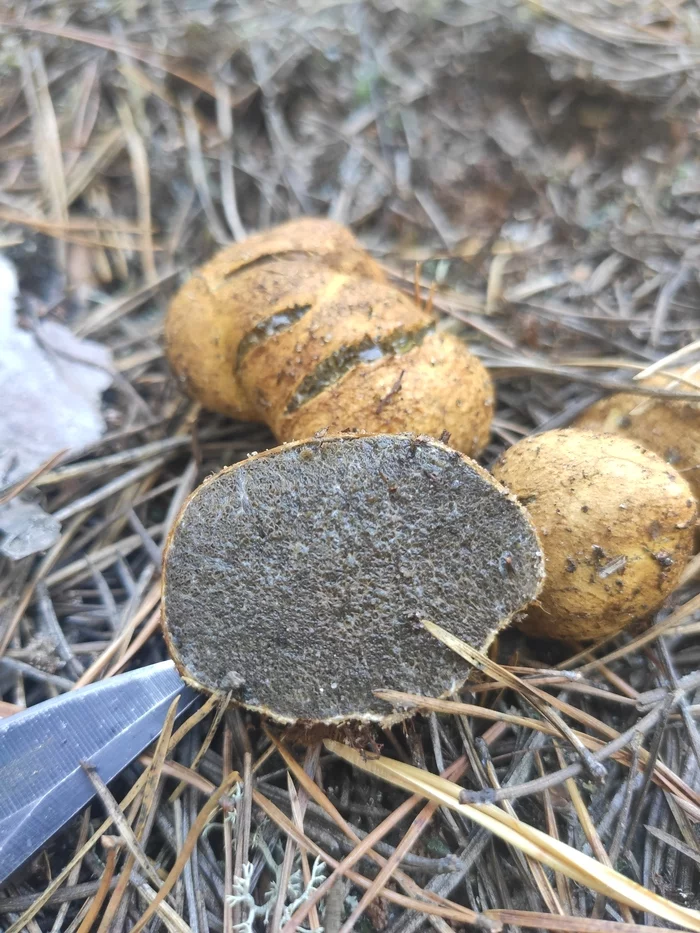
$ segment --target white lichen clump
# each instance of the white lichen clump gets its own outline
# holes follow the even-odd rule
[[[241,906],[247,912],[247,916],[233,928],[239,933],[254,933],[255,921],[262,918],[267,928],[278,897],[280,868],[275,865],[276,876],[265,896],[263,904],[258,905],[251,892],[253,873],[253,863],[243,863],[241,876],[233,878],[233,894],[226,899],[231,906]],[[313,864],[308,885],[304,885],[301,868],[297,869],[290,875],[286,895],[291,901],[285,906],[282,916],[282,924],[286,924],[295,912],[325,880],[325,864],[318,857]],[[300,933],[323,933],[323,927],[312,928],[299,927]]]

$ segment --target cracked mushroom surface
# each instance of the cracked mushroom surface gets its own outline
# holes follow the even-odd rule
[[[475,457],[489,441],[495,392],[487,369],[461,338],[439,331],[437,318],[386,281],[381,267],[365,252],[349,230],[329,220],[305,218],[263,232],[224,249],[193,274],[172,299],[166,321],[166,348],[170,364],[182,388],[207,408],[236,418],[267,423],[280,442],[307,437],[319,432],[413,433],[439,437],[449,433],[451,446]]]
[[[485,649],[499,629],[539,593],[544,563],[537,537],[526,511],[481,467],[438,441],[411,435],[342,435],[285,445],[229,467],[205,482],[187,501],[170,535],[164,559],[163,626],[170,651],[184,679],[201,689],[231,691],[238,702],[282,722],[384,721],[392,718],[392,708],[374,696],[375,689],[392,688],[434,696],[452,693],[467,677],[469,666],[426,633],[420,619],[432,619],[475,647]]]

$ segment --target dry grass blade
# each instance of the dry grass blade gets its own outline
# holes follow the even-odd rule
[[[594,855],[600,862],[609,868],[613,867],[612,863],[604,846],[586,806],[582,795],[574,779],[568,779],[564,785],[572,802],[575,812]],[[628,906],[622,905],[621,909],[623,917],[626,922],[634,922]],[[561,769],[565,765],[563,753],[559,747],[554,746]]]
[[[76,846],[74,851],[78,851],[85,845],[90,827],[90,807],[84,813]],[[60,906],[50,933],[59,933],[63,926],[70,904],[67,902]],[[80,861],[74,868],[67,881],[67,887],[75,886],[78,881],[83,865]]]
[[[140,843],[130,825],[126,815],[92,765],[82,761],[83,769],[89,778],[101,800],[134,860],[157,888],[160,883],[160,878],[142,848]],[[148,781],[148,772],[143,785],[144,789]]]
[[[633,377],[635,381],[642,381],[657,373],[661,370],[674,365],[681,359],[691,354],[700,349],[700,339],[690,343],[656,361],[656,362],[647,367]]]
[[[700,554],[696,554],[689,562],[684,571],[680,581],[680,585],[683,586],[695,580],[700,574]]]
[[[518,853],[532,877],[544,904],[553,913],[563,914],[564,910],[541,864],[527,856]],[[480,751],[484,770],[492,787],[500,790],[500,784],[495,767],[488,754],[488,749],[484,746]],[[515,819],[519,819],[515,810],[510,801],[504,801],[502,805],[505,811]],[[483,740],[478,739],[474,742],[481,744]],[[556,877],[561,877],[558,872]]]
[[[55,893],[48,902],[52,905],[68,905],[74,901],[81,900],[87,898],[89,902],[96,894],[101,882],[97,881],[84,882],[74,885],[68,885]],[[33,904],[34,896],[25,894],[7,897],[0,900],[0,912],[4,914],[14,913],[25,910]],[[113,878],[109,888],[114,888],[117,879]]]
[[[21,57],[24,87],[32,118],[32,123],[35,140],[35,147],[41,171],[45,195],[53,220],[64,224],[68,217],[68,204],[61,142],[56,115],[51,98],[43,57],[39,48],[33,48]],[[59,242],[59,254],[61,258],[61,265],[65,266],[65,245]]]
[[[113,39],[109,35],[75,27],[60,27],[51,22],[23,18],[20,22],[4,19],[0,23],[4,27],[49,34],[71,40],[85,43],[126,55],[164,70],[210,95],[215,97],[215,85],[206,75],[192,71],[178,64],[176,60],[168,56],[159,55],[149,47],[140,47],[133,44]]]
[[[304,817],[309,797],[304,793],[298,794],[290,773],[287,774],[291,810],[293,821],[299,831],[304,832]],[[305,770],[310,773],[317,764],[320,752],[320,742],[306,751]],[[301,864],[304,883],[308,888],[312,879],[312,873],[306,852],[299,850]],[[318,929],[321,925],[317,909],[315,905],[309,912],[309,923],[312,929]]]
[[[413,793],[419,793],[426,797],[452,809],[490,831],[499,838],[550,868],[561,872],[573,880],[632,908],[641,909],[691,930],[700,931],[700,913],[672,903],[597,861],[521,821],[515,820],[503,811],[490,804],[461,804],[459,800],[462,789],[458,785],[409,765],[379,756],[375,759],[364,758],[360,753],[346,746],[327,740],[325,744],[327,748],[353,765]]]
[[[284,926],[282,933],[294,933],[324,896],[328,894],[338,880],[342,876],[350,877],[349,873],[351,868],[364,857],[369,857],[378,862],[378,858],[372,850],[372,846],[392,829],[395,819],[385,821],[375,828],[362,840],[358,840],[356,847],[339,863],[335,865],[334,870],[326,879],[295,912],[288,922]],[[389,876],[383,877],[380,887],[376,890],[377,894],[383,888]],[[381,860],[384,866],[380,873],[382,875],[390,861]],[[367,888],[368,893],[375,886],[376,880]]]
[[[237,803],[237,828],[234,867],[234,877],[242,877],[243,865],[248,862],[252,815],[252,800],[253,796],[252,775],[252,752],[248,745],[243,754],[243,792]],[[240,916],[242,906],[236,903],[233,913],[234,928],[243,921]],[[239,723],[239,733],[242,731]]]
[[[91,508],[118,492],[127,488],[143,478],[151,475],[162,466],[164,461],[159,458],[145,463],[121,475],[110,481],[103,486],[66,506],[54,514],[54,518],[61,522],[74,515]]]
[[[292,869],[297,847],[291,837],[287,837],[282,864],[279,871],[277,896],[270,921],[270,933],[279,933],[284,908],[286,903]],[[288,772],[287,776],[291,802],[294,789],[291,777]],[[295,818],[294,823],[298,828],[298,822]],[[299,828],[303,831],[303,827]]]
[[[146,283],[153,284],[157,280],[157,272],[154,256],[151,214],[151,184],[147,150],[142,135],[137,131],[131,109],[123,102],[118,109],[132,166],[132,171],[137,194],[139,221],[142,233],[142,259]]]
[[[105,899],[109,891],[114,872],[115,864],[118,850],[114,847],[110,847],[107,852],[105,867],[100,881],[100,885],[89,908],[78,929],[77,933],[89,933],[99,914]],[[121,875],[117,883],[121,883]]]
[[[361,839],[314,781],[310,778],[285,746],[274,737],[268,729],[267,735],[291,772],[306,792],[329,816],[338,827],[356,844],[356,848],[345,858],[344,863],[351,865],[364,855],[370,858],[381,868],[386,865],[386,859],[381,855],[372,849],[372,840],[379,839],[393,828],[419,804],[419,797],[411,798],[400,805],[377,827],[366,838]],[[309,911],[332,886],[340,870],[337,870],[300,906],[285,928],[285,933],[289,933],[308,915]],[[436,904],[449,905],[450,909],[456,906],[430,891],[422,889],[417,883],[400,869],[395,867],[393,875],[395,881],[401,885],[406,892],[414,898],[427,898]],[[451,765],[444,774],[449,777],[459,778],[466,767],[466,758],[460,758]]]
[[[427,804],[414,820],[393,854],[387,861],[350,915],[342,926],[340,933],[350,933],[372,902],[381,894],[382,890],[392,877],[404,855],[409,852],[419,839],[421,834],[428,826],[437,808],[437,804],[431,803]]]
[[[72,204],[89,186],[99,172],[107,168],[116,158],[124,147],[125,141],[121,126],[115,126],[103,133],[99,139],[93,141],[87,156],[80,160],[68,176],[66,182],[68,203]],[[120,227],[116,222],[113,228],[115,236],[121,231]]]
[[[75,331],[78,336],[90,336],[111,325],[117,320],[142,306],[160,287],[168,284],[182,272],[181,268],[169,270],[153,281],[140,285],[130,292],[123,293],[102,307],[94,311],[80,324],[76,326]]]
[[[68,449],[63,449],[52,455],[42,464],[29,474],[22,480],[15,484],[5,491],[0,493],[0,506],[4,505],[28,487],[35,484],[37,480],[59,463],[68,452]]]
[[[208,750],[221,722],[223,716],[230,704],[231,700],[231,693],[220,696],[220,701],[205,738],[197,752],[192,762],[190,770],[195,773],[200,762]],[[187,781],[182,781],[175,789],[172,793],[169,798],[171,802],[175,801],[181,795],[187,784]]]
[[[133,640],[125,651],[122,656],[105,674],[105,678],[111,677],[121,672],[124,668],[143,647],[160,627],[160,610],[154,612],[145,624],[139,633]]]
[[[672,933],[672,929],[658,926],[649,926],[642,924],[598,920],[579,916],[556,916],[540,913],[516,910],[493,909],[484,912],[484,916],[498,920],[504,924],[512,924],[517,927],[548,929],[560,933]]]
[[[542,693],[549,704],[589,727],[603,734],[610,740],[607,746],[596,745],[593,757],[601,759],[614,756],[620,753],[625,756],[622,760],[626,763],[631,759],[624,749],[634,735],[651,729],[661,714],[662,696],[656,708],[624,733],[620,733],[589,714],[555,697]],[[680,796],[682,804],[697,809],[700,805],[700,795],[668,767],[658,761],[653,764],[658,776],[670,790]],[[485,659],[489,667],[493,667],[493,662],[433,623],[423,622],[433,634],[475,666],[480,667]],[[578,774],[581,766],[574,763],[559,773],[558,777],[551,775],[543,782],[533,782],[533,791],[539,791],[566,778]],[[576,741],[589,749],[596,740],[582,733],[571,733]],[[670,700],[674,706],[681,701],[683,694],[678,690]],[[646,766],[648,760],[648,752],[643,750],[640,759]],[[497,792],[492,799],[505,799],[505,792]],[[529,721],[527,726],[544,731],[541,724],[532,726]],[[505,714],[494,717],[507,721]],[[390,697],[391,693],[384,692],[379,695]],[[496,664],[499,671],[505,670]],[[471,716],[477,714],[470,709]],[[508,677],[514,676],[507,672]]]
[[[680,841],[670,834],[656,827],[647,825],[645,829],[654,836],[680,852],[700,865],[700,852],[696,849]]]
[[[578,669],[582,672],[587,672],[595,669],[601,665],[610,663],[633,653],[653,642],[663,635],[667,634],[679,626],[700,609],[700,594],[697,594],[673,612],[664,620],[658,623],[620,648],[607,654],[601,658],[590,661]]]
[[[169,933],[195,933],[195,931],[185,922],[177,911],[166,902],[161,902],[158,908],[158,919],[165,927]],[[147,905],[152,904],[156,897],[156,891],[141,878],[136,875],[132,880],[133,886],[138,894]]]
[[[216,107],[218,127],[222,137],[221,154],[220,153],[222,200],[225,216],[234,239],[240,241],[246,238],[246,231],[241,220],[237,202],[232,149],[234,141],[233,109],[231,103],[230,89],[224,82],[217,82],[216,89]]]
[[[571,892],[568,878],[556,871],[555,880],[558,897],[564,915],[569,915],[574,913],[572,905]],[[549,790],[545,789],[542,794],[547,832],[552,838],[559,839],[559,831],[552,801],[552,796]],[[540,776],[544,776],[545,772],[540,753],[536,752],[536,762]]]
[[[488,657],[429,620],[423,620],[424,627],[436,638],[475,667],[482,670],[495,679],[518,691],[544,718],[548,720],[573,747],[592,776],[597,780],[602,780],[606,774],[604,766],[593,758],[582,742],[563,720],[551,707],[550,696],[514,674]]]
[[[407,694],[396,691],[377,691],[377,695],[402,707],[410,706],[455,715],[466,715],[534,730],[553,736],[558,734],[554,727],[542,721],[519,716],[471,704]],[[608,745],[589,734],[577,731],[577,736],[593,754],[602,753],[626,766],[644,771],[649,762],[650,753],[640,745],[644,721],[650,729],[661,714],[660,706],[654,712],[638,722],[622,735],[611,729],[606,733],[613,739]],[[657,759],[653,764],[652,781],[671,795],[670,799],[674,801],[696,821],[700,821],[700,798],[697,792],[669,767]],[[543,775],[537,780],[525,785],[496,792],[490,799],[495,800],[508,799],[528,793],[540,793],[555,785],[580,770],[580,766],[572,765],[555,774]],[[633,753],[624,747],[628,743],[633,746]]]
[[[81,523],[80,518],[76,518],[69,526],[42,559],[33,578],[25,588],[6,624],[5,630],[0,634],[0,658],[5,654],[15,634],[17,628],[31,602],[36,587],[39,582],[48,578],[49,572],[57,562],[77,531]]]
[[[75,689],[93,682],[105,666],[120,649],[128,644],[130,639],[138,625],[143,622],[159,603],[161,594],[160,581],[151,587],[138,610],[125,626],[119,636],[113,640],[105,650],[84,673],[75,684]],[[158,610],[153,617],[157,625],[160,618],[160,614]]]
[[[216,785],[202,776],[197,772],[185,766],[173,761],[165,761],[162,766],[162,773],[198,790],[202,793],[209,796],[216,790]],[[143,765],[147,767],[151,766],[153,758],[145,753],[144,755],[139,756],[139,760]]]
[[[207,218],[208,225],[212,235],[219,245],[225,245],[229,240],[227,233],[220,221],[211,195],[207,173],[202,151],[200,134],[192,102],[188,100],[183,102],[182,109],[184,133],[188,151],[192,180]]]
[[[223,912],[223,933],[232,933],[233,927],[233,908],[230,901],[233,891],[233,830],[230,820],[224,820],[223,832],[224,836],[224,895],[222,908]],[[225,721],[224,726],[222,763],[224,780],[232,772],[233,738],[229,723]]]

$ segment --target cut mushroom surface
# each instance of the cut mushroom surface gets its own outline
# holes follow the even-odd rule
[[[544,563],[536,534],[525,510],[487,472],[463,455],[432,439],[407,435],[343,435],[289,444],[229,467],[204,483],[187,501],[170,536],[164,562],[163,625],[172,655],[185,679],[202,689],[232,691],[235,699],[280,721],[385,720],[393,711],[373,695],[376,689],[391,688],[430,695],[448,694],[465,681],[469,667],[427,634],[420,621],[430,618],[477,648],[485,648],[498,630],[539,593]]]

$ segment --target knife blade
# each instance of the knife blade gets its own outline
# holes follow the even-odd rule
[[[80,761],[90,762],[105,783],[109,782],[158,737],[172,699],[179,696],[178,715],[190,708],[202,696],[184,684],[171,661],[165,661],[80,688],[44,702],[0,721],[0,885],[91,800],[95,793],[93,785],[81,767]]]

